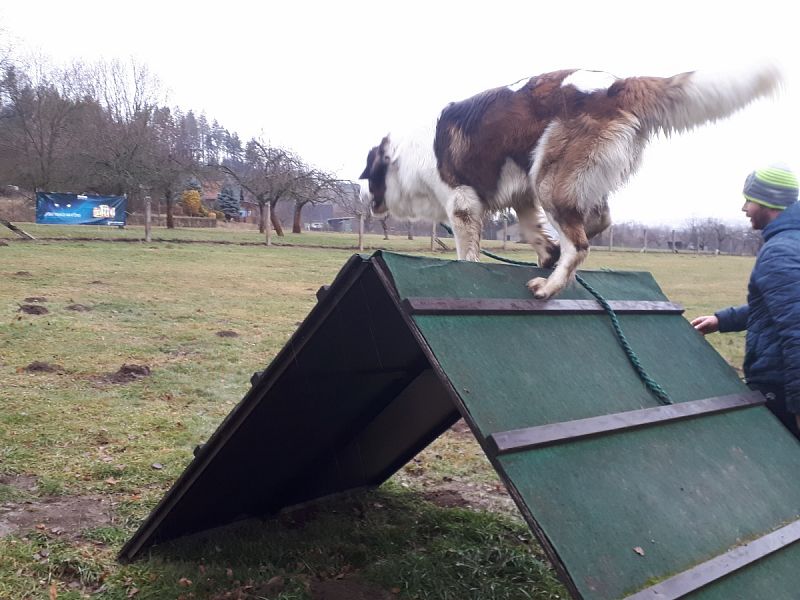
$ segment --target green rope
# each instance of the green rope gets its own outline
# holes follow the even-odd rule
[[[576,279],[600,304],[608,315],[618,339],[629,361],[649,392],[663,404],[668,405],[673,403],[666,390],[647,374],[638,357],[632,348],[622,330],[617,315],[605,298],[581,277],[576,274]],[[538,267],[537,263],[533,262],[519,261],[499,256],[485,250],[481,249],[481,253],[500,262],[517,265]],[[452,235],[452,230],[445,224],[440,225]]]
[[[481,249],[481,253],[485,255],[498,261],[516,265],[525,266],[533,266],[538,267],[537,263],[533,263],[524,261],[519,261],[512,259],[507,258],[496,255],[488,251]]]
[[[576,279],[590,294],[594,296],[604,309],[608,315],[619,341],[625,352],[631,364],[649,391],[663,404],[669,405],[673,403],[666,390],[648,375],[629,343],[621,328],[619,321],[615,312],[604,298],[582,278],[576,274]]]

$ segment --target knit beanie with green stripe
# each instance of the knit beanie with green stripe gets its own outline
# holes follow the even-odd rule
[[[754,171],[746,179],[743,192],[745,199],[773,209],[783,210],[798,200],[798,180],[792,171],[784,165],[776,164]]]

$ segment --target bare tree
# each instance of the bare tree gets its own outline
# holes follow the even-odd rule
[[[702,241],[703,226],[703,222],[700,218],[692,217],[686,220],[684,228],[689,238],[689,249],[693,248],[696,254],[700,250]]]
[[[721,251],[723,242],[731,236],[731,231],[730,227],[720,220],[715,218],[708,218],[703,221],[702,226],[705,235],[713,238],[715,242],[715,250]]]
[[[264,141],[253,138],[247,144],[242,156],[236,160],[224,163],[220,168],[226,173],[234,177],[241,186],[254,197],[259,207],[260,215],[260,232],[265,233],[265,212],[267,204],[270,209],[270,221],[277,234],[283,236],[282,226],[275,214],[275,207],[278,202],[289,197],[298,188],[298,183],[306,176],[307,168],[300,158],[286,149],[272,146]]]
[[[369,213],[369,200],[367,190],[358,184],[348,180],[338,180],[326,190],[325,196],[328,201],[335,205],[343,212],[358,219],[359,249],[363,249],[363,242],[364,222]]]
[[[335,180],[333,184],[326,192],[325,196],[326,200],[336,205],[343,212],[348,215],[356,217],[360,217],[365,215],[369,209],[367,196],[364,192],[359,184],[346,180]]]
[[[89,171],[85,176],[98,188],[112,193],[121,194],[137,189],[140,183],[149,179],[149,172],[163,157],[162,146],[168,146],[174,159],[191,159],[178,151],[178,138],[174,132],[175,122],[166,127],[163,115],[159,115],[159,101],[163,94],[159,81],[143,66],[132,60],[128,62],[115,61],[98,63],[91,74],[91,94],[95,101],[93,116],[86,124],[85,143],[81,145],[80,153]],[[157,116],[162,120],[157,123]]]
[[[30,190],[49,189],[64,185],[68,186],[75,181],[72,171],[68,166],[68,158],[81,130],[82,114],[88,104],[83,98],[83,71],[80,66],[64,69],[55,69],[39,56],[15,63],[7,61],[0,72],[0,156],[4,169],[3,177]]]
[[[316,169],[306,169],[297,180],[293,194],[295,200],[292,233],[302,233],[302,209],[309,204],[314,204],[326,201],[333,194],[338,193],[338,181],[332,174]]]

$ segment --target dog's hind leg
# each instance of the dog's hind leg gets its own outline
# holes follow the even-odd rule
[[[485,208],[478,195],[473,188],[466,186],[460,186],[454,189],[447,206],[447,212],[453,228],[458,260],[478,261],[480,252],[480,238]]]
[[[537,299],[547,299],[557,294],[572,280],[578,267],[585,259],[589,251],[589,244],[581,215],[575,210],[561,212],[555,225],[560,235],[560,244],[561,254],[557,265],[552,274],[547,278],[538,277],[528,281],[527,286]]]
[[[529,201],[523,202],[514,202],[513,207],[518,217],[520,228],[526,241],[533,246],[537,254],[540,266],[550,268],[554,266],[560,257],[560,249],[558,241],[547,229],[548,221],[546,215],[541,207]]]
[[[606,230],[611,224],[611,219],[606,195],[602,197],[602,201],[598,206],[597,210],[591,213],[584,218],[586,235],[589,240]]]

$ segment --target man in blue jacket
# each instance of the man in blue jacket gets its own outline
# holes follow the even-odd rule
[[[697,317],[691,324],[703,334],[747,330],[743,369],[748,386],[765,393],[768,408],[800,439],[800,208],[797,177],[784,165],[774,165],[749,174],[743,188],[745,203],[742,209],[749,218],[754,229],[762,231],[764,244],[759,253],[748,284],[747,305],[720,310],[713,315]]]

